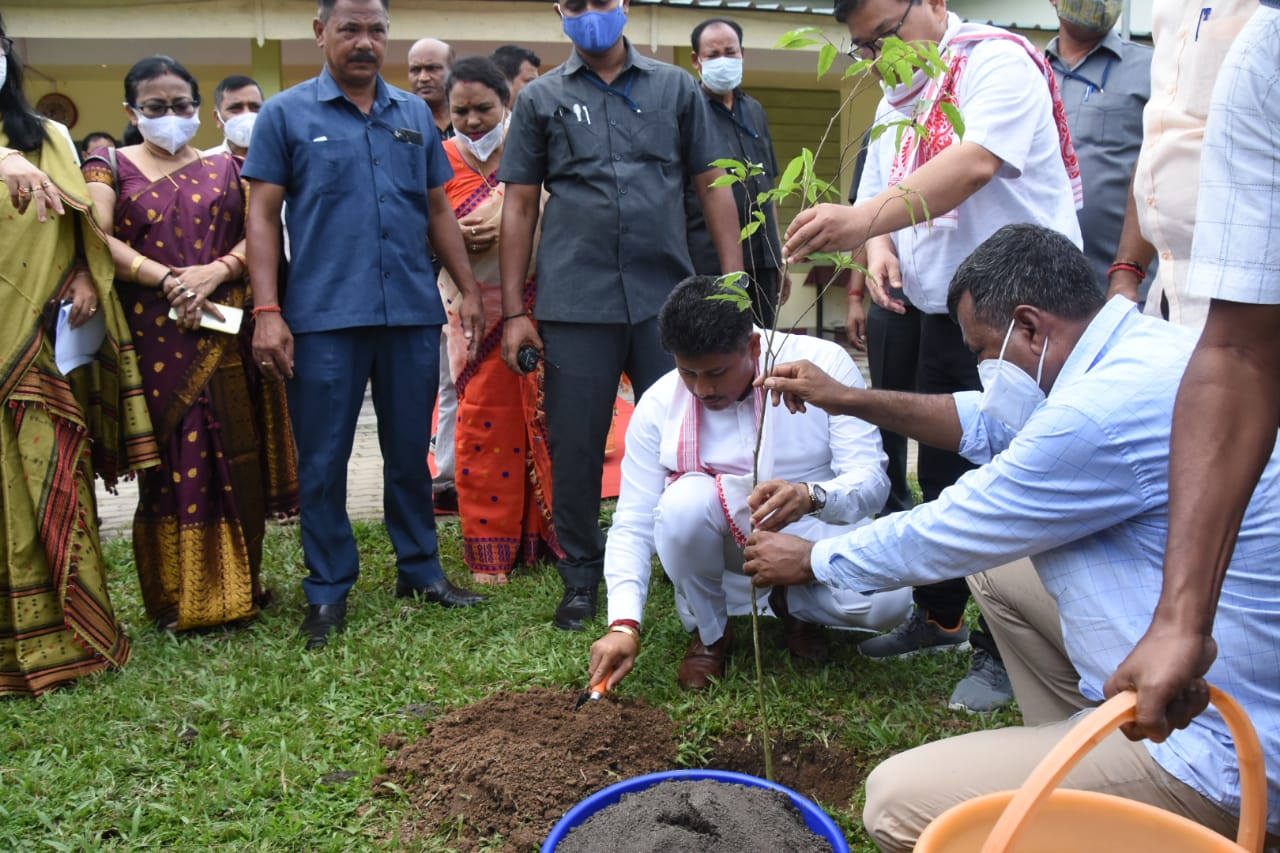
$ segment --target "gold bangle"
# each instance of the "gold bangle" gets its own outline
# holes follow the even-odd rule
[[[132,262],[130,268],[130,276],[133,280],[133,281],[141,283],[139,277],[139,272],[142,265],[146,259],[143,255],[139,253]]]
[[[632,637],[637,645],[637,654],[641,645],[640,633],[635,629],[628,625],[623,625],[619,624],[610,626],[606,633],[623,633]]]

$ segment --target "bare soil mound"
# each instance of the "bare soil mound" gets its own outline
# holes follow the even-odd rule
[[[674,768],[676,753],[675,725],[666,713],[636,701],[599,701],[573,712],[575,693],[542,688],[519,693],[501,692],[475,704],[454,709],[429,722],[427,736],[413,740],[388,736],[383,745],[399,751],[387,762],[387,774],[375,780],[375,787],[389,781],[409,794],[412,815],[400,829],[400,839],[429,838],[448,831],[448,844],[466,853],[482,850],[536,851],[553,826],[568,809],[593,792],[624,778]],[[495,835],[503,839],[500,847],[494,843]]]
[[[607,698],[574,711],[575,692],[540,688],[518,693],[500,692],[480,702],[447,711],[427,721],[425,735],[385,735],[382,746],[396,752],[386,762],[386,773],[374,780],[375,788],[384,793],[394,787],[406,792],[411,810],[397,832],[401,842],[443,837],[449,847],[468,853],[500,850],[515,853],[537,851],[555,823],[574,805],[592,793],[625,778],[676,768],[677,730],[669,715],[638,700]],[[844,809],[865,774],[852,752],[836,747],[785,739],[773,745],[776,781],[823,805]],[[732,736],[714,746],[707,766],[764,777],[763,757],[758,738]],[[423,705],[422,716],[435,710]]]

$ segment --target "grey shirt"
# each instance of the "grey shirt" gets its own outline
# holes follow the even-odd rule
[[[1077,212],[1083,238],[1083,248],[1104,292],[1122,229],[1131,179],[1143,136],[1142,113],[1150,94],[1151,48],[1123,40],[1113,30],[1076,67],[1068,69],[1057,52],[1058,38],[1054,38],[1045,49],[1060,87],[1068,124],[1080,164],[1085,205]]]
[[[508,184],[543,185],[549,194],[542,218],[542,232],[537,255],[537,298],[535,316],[540,320],[592,323],[640,323],[655,316],[673,286],[693,272],[687,246],[683,196],[686,177],[708,171],[712,161],[727,155],[716,143],[706,102],[692,76],[680,68],[639,55],[628,41],[626,65],[608,90],[575,51],[566,62],[527,85],[517,100],[505,144],[499,175]]]
[[[779,244],[775,204],[770,202],[761,207],[756,201],[760,193],[772,189],[779,170],[766,113],[762,104],[739,89],[735,90],[732,110],[724,106],[717,97],[702,89],[710,109],[720,146],[729,152],[725,157],[760,166],[764,172],[732,185],[740,226],[752,221],[752,212],[761,209],[767,220],[749,239],[744,249],[744,260],[747,272],[781,267],[781,248]],[[697,274],[721,275],[721,265],[697,194],[691,183],[686,190],[685,199],[690,254]]]

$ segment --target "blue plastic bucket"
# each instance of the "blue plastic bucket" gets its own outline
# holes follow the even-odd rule
[[[647,774],[618,782],[593,794],[573,807],[554,827],[541,848],[541,853],[552,853],[569,832],[600,811],[620,801],[623,795],[638,792],[667,781],[688,781],[709,780],[775,790],[787,795],[803,816],[806,826],[818,836],[830,842],[835,853],[850,853],[844,834],[827,813],[810,800],[791,789],[759,777],[729,771],[710,769],[688,769]]]

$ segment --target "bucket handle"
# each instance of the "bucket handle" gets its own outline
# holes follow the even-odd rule
[[[1122,724],[1136,719],[1137,693],[1125,690],[1089,713],[1072,728],[1032,772],[1021,788],[1017,791],[988,836],[981,853],[1003,853],[1010,849],[1025,826],[1046,801],[1052,791],[1085,754]],[[1248,717],[1236,701],[1216,687],[1209,685],[1210,700],[1225,720],[1236,744],[1241,782],[1241,811],[1236,842],[1241,848],[1252,853],[1261,853],[1264,838],[1267,799],[1265,770],[1260,740]]]

